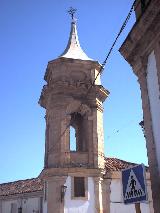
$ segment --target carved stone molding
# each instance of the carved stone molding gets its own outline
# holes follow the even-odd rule
[[[137,75],[138,79],[138,81],[142,78],[147,76],[147,69],[148,57],[146,54],[145,56],[141,56],[136,59],[136,61],[133,66],[133,70],[136,75]]]
[[[57,176],[63,176],[68,175],[66,176],[73,174],[82,174],[86,176],[98,177],[96,176],[104,177],[102,176],[106,173],[105,172],[103,169],[99,168],[98,169],[96,168],[91,168],[75,167],[54,167],[56,168],[51,168],[43,169],[39,177],[42,179],[47,179],[48,177]]]
[[[123,56],[133,68],[136,67],[137,62],[139,57],[146,55],[149,55],[153,48],[155,41],[159,38],[160,32],[160,1],[158,0],[152,0],[146,11],[138,22],[136,22],[128,36],[125,41],[122,45],[120,49],[120,51]]]
[[[82,104],[81,101],[75,100],[73,102],[68,105],[66,110],[66,114],[68,114],[68,115],[73,113],[76,112],[80,113],[82,116],[86,114],[89,114],[87,115],[91,114],[91,110],[86,104]]]

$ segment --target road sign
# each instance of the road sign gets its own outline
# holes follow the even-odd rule
[[[122,171],[122,179],[123,195],[123,199],[125,204],[128,204],[142,202],[147,201],[147,193],[146,180],[145,167],[143,164],[130,168],[126,169]]]

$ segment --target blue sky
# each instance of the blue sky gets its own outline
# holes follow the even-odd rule
[[[0,182],[5,182],[35,177],[39,174],[43,167],[44,149],[45,119],[44,121],[45,111],[38,104],[38,102],[42,87],[45,83],[43,78],[48,61],[49,61],[59,56],[65,48],[68,40],[70,29],[70,18],[66,11],[71,6],[77,8],[78,30],[79,39],[82,47],[88,56],[102,63],[130,8],[133,2],[132,0],[103,0],[99,1],[95,0],[77,0],[16,0],[12,1],[6,0],[1,0],[0,5],[0,76],[1,103],[0,108],[0,140],[1,148],[0,163],[1,169],[0,178]],[[118,50],[136,20],[133,14],[125,30],[119,40],[110,58],[102,75],[102,85],[110,91],[110,95],[104,104],[105,155],[118,158],[129,161],[147,164],[146,144],[141,129],[138,124],[143,119],[139,85],[136,77],[133,73],[130,67],[120,54]]]

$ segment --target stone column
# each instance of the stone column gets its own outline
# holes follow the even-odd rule
[[[94,182],[95,198],[95,212],[98,213],[104,213],[103,208],[102,195],[103,179],[100,177],[96,177],[94,178]]]
[[[61,201],[61,186],[63,186],[65,184],[67,177],[63,176],[53,176],[51,177],[47,180],[48,184],[47,202],[47,213],[64,213],[64,200]]]
[[[59,140],[60,146],[60,165],[62,166],[66,166],[70,164],[70,135],[69,130],[70,132],[70,126],[71,116],[69,115],[64,115],[64,117],[61,121],[61,129],[60,142]]]
[[[46,115],[47,117],[47,125],[46,127],[48,128],[47,132],[47,136],[49,136],[45,139],[47,140],[46,144],[47,143],[46,147],[48,150],[47,154],[48,158],[48,167],[54,167],[60,164],[60,129],[61,121],[60,110],[59,110],[55,108],[51,110],[48,110]]]
[[[100,168],[104,168],[105,164],[104,166],[104,145],[103,128],[103,115],[102,106],[97,106],[97,108],[94,108],[93,111],[93,131],[93,144],[94,162],[94,166],[95,168],[99,167]]]
[[[147,152],[149,163],[149,167],[151,179],[152,193],[153,201],[153,205],[155,213],[159,213],[160,211],[160,177],[159,179],[160,175],[158,169],[158,165],[156,156],[156,152],[153,134],[152,123],[151,113],[150,108],[150,104],[148,95],[147,82],[145,68],[147,67],[142,67],[141,70],[140,74],[138,76],[138,80],[140,84],[141,93],[142,101],[143,112],[144,122],[145,133],[146,139]]]
[[[94,157],[93,150],[94,152],[93,145],[93,130],[94,132],[93,127],[93,121],[94,123],[93,118],[93,116],[91,115],[89,116],[88,117],[88,133],[87,135],[88,139],[87,137],[88,141],[88,159],[89,165],[93,166],[94,162]]]
[[[98,166],[98,142],[97,127],[97,110],[98,109],[94,108],[92,114],[93,119],[92,126],[93,130],[92,128],[93,134],[93,141],[92,139],[93,143],[92,141],[93,145],[92,145],[93,147],[93,159],[94,167],[97,168]]]
[[[149,180],[147,180],[147,184],[148,196],[148,201],[150,213],[154,213],[153,204],[153,200],[152,195],[151,184],[150,177],[149,175]]]
[[[104,178],[102,188],[102,192],[103,200],[102,198],[103,206],[103,213],[110,213],[110,200],[111,188],[110,190],[111,179],[109,178],[105,179]]]
[[[47,116],[45,116],[46,123],[45,138],[45,149],[44,164],[44,168],[47,168],[48,166],[48,151],[49,151],[48,147],[49,133],[49,126],[47,118]]]

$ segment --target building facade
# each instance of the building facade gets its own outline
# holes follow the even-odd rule
[[[138,79],[140,86],[141,91],[142,103],[144,122],[144,126],[146,141],[150,172],[151,178],[154,208],[155,212],[158,213],[160,209],[160,130],[159,132],[160,124],[160,60],[160,0],[137,0],[135,3],[135,11],[137,20],[131,31],[122,45],[120,51],[123,56],[131,66]]]

